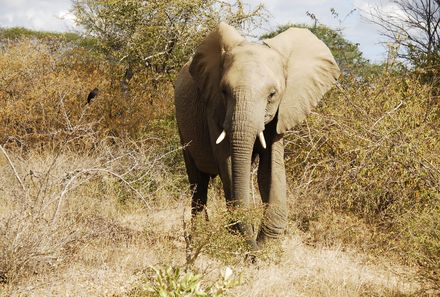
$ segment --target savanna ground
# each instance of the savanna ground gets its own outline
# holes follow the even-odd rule
[[[194,247],[187,244],[190,207],[190,196],[182,182],[183,176],[171,174],[162,156],[146,156],[130,150],[122,152],[102,152],[86,156],[73,153],[55,154],[51,152],[30,153],[26,158],[11,157],[17,176],[12,169],[8,160],[2,159],[1,194],[9,199],[2,201],[2,268],[7,270],[8,282],[2,285],[2,296],[150,296],[143,287],[154,284],[154,274],[151,268],[181,267],[182,272],[186,267],[202,276],[200,283],[208,287],[218,283],[228,266],[232,270],[234,283],[227,292],[227,296],[419,296],[422,283],[417,280],[417,269],[381,255],[372,255],[345,244],[343,238],[366,226],[345,216],[317,219],[312,231],[301,231],[293,217],[290,223],[286,238],[262,251],[256,265],[245,260],[246,249],[240,239],[226,231],[227,219],[224,202],[217,184],[212,186],[210,194],[209,213],[211,220],[207,225],[202,219],[196,229],[201,235],[194,239]],[[136,165],[114,160],[129,154],[143,171],[143,187],[154,187],[146,198],[148,202],[135,198],[118,175],[123,176]],[[296,214],[301,198],[291,192],[290,197],[292,212]],[[313,205],[301,205],[302,210]],[[371,236],[370,232],[358,236]],[[21,178],[22,187],[16,176]]]
[[[423,74],[382,67],[371,68],[367,74],[345,75],[310,117],[287,136],[286,147],[290,215],[289,228],[284,238],[259,252],[256,265],[246,259],[246,247],[240,237],[226,231],[230,214],[226,213],[219,180],[213,180],[210,186],[208,207],[209,223],[200,218],[190,225],[190,195],[174,120],[172,80],[168,74],[161,75],[150,69],[138,70],[130,80],[124,74],[127,69],[92,48],[94,41],[43,34],[19,39],[3,38],[0,51],[0,292],[2,296],[398,296],[438,296],[440,271],[440,176],[439,101],[433,86],[422,82]],[[236,215],[257,218],[261,215],[258,193],[254,188],[255,208],[249,213]],[[86,97],[94,87],[99,87],[98,96],[88,105]]]

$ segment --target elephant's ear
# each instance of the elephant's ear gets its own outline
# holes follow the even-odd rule
[[[333,86],[340,74],[339,68],[327,46],[307,29],[299,28],[291,28],[283,32],[273,38],[264,40],[265,44],[281,53],[285,60],[286,74],[286,89],[280,103],[278,114],[277,133],[283,133],[291,129],[297,124],[301,122],[310,112],[312,107],[315,107],[324,94]]]
[[[204,99],[210,98],[213,94],[220,92],[218,90],[221,78],[221,72],[222,58],[223,54],[231,49],[245,40],[235,28],[223,22],[218,25],[217,29],[210,33],[202,42],[197,49],[189,68],[190,73],[197,85]]]

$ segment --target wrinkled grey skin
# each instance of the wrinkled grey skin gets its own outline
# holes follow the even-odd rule
[[[251,163],[259,156],[258,183],[262,200],[266,206],[264,216],[258,234],[254,234],[249,224],[240,224],[239,229],[254,249],[270,238],[276,238],[283,234],[287,225],[286,176],[285,171],[283,137],[284,133],[300,122],[331,86],[339,74],[339,70],[327,48],[309,32],[293,30],[260,44],[247,42],[235,29],[225,24],[221,23],[216,31],[212,32],[199,47],[193,59],[184,66],[176,81],[175,98],[176,116],[180,138],[183,145],[189,144],[184,150],[184,158],[189,179],[193,191],[192,204],[193,215],[203,210],[207,202],[207,191],[209,179],[220,174],[228,207],[250,207],[250,179]],[[303,50],[296,45],[290,46],[291,42],[306,43],[310,47]],[[265,149],[257,136],[263,130],[266,143]],[[216,144],[217,139],[223,130],[227,133],[224,140]],[[317,54],[308,60],[309,52],[314,52],[315,47]],[[300,63],[291,63],[296,57]]]

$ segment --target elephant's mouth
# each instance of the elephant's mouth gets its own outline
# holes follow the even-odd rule
[[[265,115],[264,118],[264,123],[265,125],[272,121],[274,118],[277,111],[276,109],[275,112],[270,112],[266,109]]]
[[[265,150],[267,146],[266,143],[263,131],[262,131],[258,133],[258,138],[262,147],[263,147]],[[216,144],[220,144],[225,138],[226,136],[226,132],[227,131],[223,130],[216,140]]]

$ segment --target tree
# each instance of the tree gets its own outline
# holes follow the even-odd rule
[[[222,20],[248,31],[261,24],[264,20],[265,10],[261,4],[248,11],[241,0],[228,1],[216,0],[156,0],[152,1],[136,0],[73,0],[73,12],[76,17],[77,24],[84,28],[87,34],[96,37],[100,42],[101,49],[111,58],[117,61],[126,63],[131,67],[146,67],[153,70],[157,73],[168,73],[179,68],[187,60],[206,33],[218,24]]]
[[[384,7],[376,7],[369,12],[370,20],[381,27],[383,35],[393,43],[398,46],[397,57],[402,59],[417,68],[423,68],[428,70],[431,80],[438,76],[438,71],[436,71],[440,65],[440,0],[393,0],[392,3],[393,12],[387,12]]]

